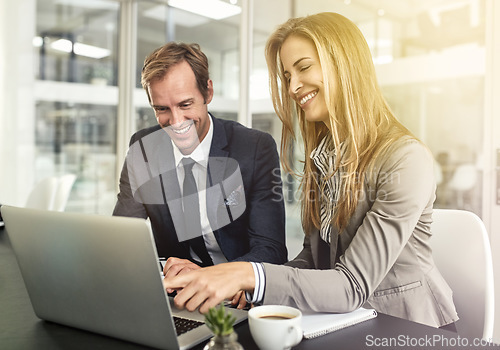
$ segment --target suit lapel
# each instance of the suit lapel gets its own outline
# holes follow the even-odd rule
[[[228,151],[225,150],[228,144],[225,130],[221,122],[215,118],[214,119],[211,115],[213,124],[213,136],[209,156],[208,166],[207,187],[212,186],[218,183],[222,183],[225,177],[225,172],[228,154]]]
[[[171,139],[163,129],[159,129],[153,133],[148,135],[142,139],[145,154],[149,163],[151,175],[153,179],[159,177],[161,186],[161,190],[163,194],[164,203],[169,206],[165,210],[169,210],[175,227],[171,228],[178,232],[184,232],[184,227],[178,227],[185,224],[176,218],[183,218],[182,201],[173,152]]]
[[[226,226],[221,224],[225,219],[220,220],[218,211],[222,209],[225,211],[224,200],[222,194],[218,188],[223,182],[225,178],[227,159],[229,153],[226,149],[228,144],[226,131],[222,123],[211,115],[213,125],[213,136],[209,155],[207,175],[207,189],[215,189],[211,194],[206,196],[207,203],[207,214],[212,228]],[[220,240],[220,232],[218,229],[214,229],[214,234],[223,254],[227,256],[224,252],[226,247],[224,246],[225,240]],[[226,213],[221,216],[224,218],[228,215]]]

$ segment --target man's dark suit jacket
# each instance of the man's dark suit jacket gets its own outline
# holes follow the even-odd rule
[[[213,138],[210,150],[208,172],[207,188],[214,184],[225,182],[234,172],[234,164],[239,165],[245,195],[222,199],[221,206],[207,194],[207,211],[220,210],[230,214],[234,204],[239,205],[238,198],[244,198],[246,202],[243,206],[244,210],[235,220],[220,228],[210,220],[211,225],[220,248],[228,261],[243,261],[266,262],[280,264],[287,261],[287,251],[285,241],[285,219],[279,161],[275,142],[269,134],[245,127],[236,122],[218,119],[211,116],[213,123]],[[141,150],[136,158],[141,158],[139,163],[147,164],[149,177],[134,194],[134,180],[130,174],[130,149],[120,177],[120,191],[113,215],[145,218],[150,217],[158,253],[162,257],[176,257],[190,259],[189,251],[185,244],[180,243],[174,225],[174,219],[180,209],[175,207],[169,199],[180,198],[179,183],[173,162],[172,145],[159,125],[138,131],[131,137],[130,146],[141,144]],[[143,197],[149,194],[163,199],[150,201]],[[240,185],[237,189],[226,188],[227,193],[236,193],[242,190]],[[166,166],[152,163],[165,163],[167,158],[170,163]],[[229,205],[224,209],[224,203]]]

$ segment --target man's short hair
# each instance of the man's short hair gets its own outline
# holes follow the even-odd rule
[[[147,93],[149,101],[151,101],[148,88],[152,81],[161,80],[164,78],[170,68],[179,63],[185,61],[189,64],[194,73],[197,83],[198,89],[206,101],[208,94],[208,83],[209,77],[208,60],[206,56],[201,50],[199,44],[190,44],[174,42],[170,42],[154,50],[145,60],[142,70],[141,83]]]

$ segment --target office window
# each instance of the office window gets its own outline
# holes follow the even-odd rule
[[[118,10],[119,6],[118,2],[102,0],[82,1],[37,0],[37,8],[36,35],[33,41],[34,47],[38,61],[37,79],[65,82],[104,84],[116,85],[117,37]]]
[[[36,34],[33,40],[33,47],[37,64],[35,71],[36,82],[35,95],[35,105],[36,121],[34,128],[36,154],[34,168],[36,182],[48,176],[72,173],[77,176],[67,206],[67,210],[98,213],[110,213],[115,199],[115,185],[116,181],[115,164],[116,153],[117,79],[118,19],[119,3],[114,1],[97,0],[87,1],[37,0]]]
[[[388,86],[384,87],[384,91],[392,108],[401,121],[430,148],[435,158],[435,172],[437,184],[437,197],[435,203],[436,208],[452,208],[470,210],[481,216],[482,210],[482,174],[484,163],[482,151],[483,145],[484,105],[484,77],[459,77],[443,80]]]

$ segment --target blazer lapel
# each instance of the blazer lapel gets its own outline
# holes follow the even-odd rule
[[[311,248],[311,252],[314,264],[314,265],[317,269],[321,269],[320,262],[320,257],[323,256],[324,252],[321,248],[321,239],[319,233],[320,232],[316,229],[315,231],[311,233],[309,238],[310,240]]]
[[[338,240],[339,236],[338,231],[335,227],[332,227],[331,236],[331,241],[329,245],[322,239],[318,229],[311,233],[310,239],[311,249],[312,256],[314,264],[317,269],[327,269],[334,268],[336,264],[336,259],[338,248]]]
[[[338,246],[339,234],[337,228],[335,228],[332,224],[332,227],[330,239],[330,267],[333,268],[335,267],[338,250]]]

